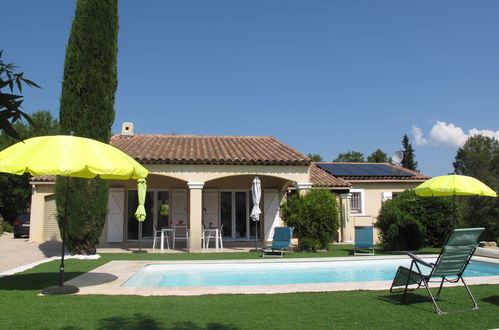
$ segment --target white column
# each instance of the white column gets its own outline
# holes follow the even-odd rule
[[[201,229],[202,225],[202,190],[205,182],[188,182],[190,193],[190,205],[189,220],[190,224],[189,243],[189,248],[190,252],[201,252],[201,237],[202,233]]]

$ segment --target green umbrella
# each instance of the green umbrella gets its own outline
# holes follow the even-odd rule
[[[420,196],[430,197],[433,196],[453,196],[453,209],[455,206],[455,196],[484,196],[497,197],[496,192],[480,181],[470,176],[458,175],[453,174],[451,175],[438,176],[426,181],[415,188],[415,193]]]
[[[34,175],[56,175],[69,177],[92,178],[98,176],[104,179],[119,179],[123,180],[134,179],[145,179],[149,172],[136,161],[120,150],[107,144],[91,139],[73,136],[60,136],[46,136],[30,138],[6,148],[0,152],[0,171],[20,175],[27,173]],[[64,239],[67,233],[67,219],[63,218],[62,252],[60,270],[59,285],[45,289],[43,293],[78,293],[78,288],[70,286],[64,286],[64,262],[65,244]],[[145,211],[139,207],[137,211],[143,222],[145,218]],[[145,200],[145,189],[141,190],[139,182],[139,191],[144,195],[141,200]],[[64,213],[65,217],[67,213],[67,197]]]
[[[139,179],[138,182],[137,186],[138,190],[138,206],[136,211],[135,214],[136,219],[139,221],[139,252],[142,252],[141,248],[142,226],[143,221],[146,219],[146,213],[144,205],[145,203],[145,199],[147,187],[145,179]]]

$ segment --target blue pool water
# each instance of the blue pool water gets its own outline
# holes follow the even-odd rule
[[[203,286],[230,286],[263,285],[345,282],[388,281],[392,281],[398,266],[410,267],[410,259],[396,259],[384,260],[378,259],[376,260],[337,261],[258,262],[214,263],[166,264],[154,264],[146,266],[123,284],[124,287],[180,287]],[[499,264],[476,261],[472,261],[464,273],[464,277],[487,276],[499,276]],[[436,259],[424,259],[430,263]]]

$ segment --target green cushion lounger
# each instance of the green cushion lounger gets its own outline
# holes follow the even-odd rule
[[[292,234],[295,227],[274,227],[274,234],[272,244],[271,246],[263,247],[263,252],[262,257],[269,256],[275,256],[282,257],[285,249],[289,249],[292,253],[291,244]]]
[[[421,259],[410,253],[407,254],[413,259],[409,269],[400,265],[390,289],[392,293],[403,291],[402,303],[404,303],[407,291],[417,289],[422,285],[424,285],[439,315],[440,314],[448,314],[448,312],[443,312],[436,303],[436,300],[440,295],[444,282],[455,283],[461,281],[473,303],[473,308],[470,310],[477,310],[479,307],[462,276],[478,244],[478,239],[484,228],[467,228],[463,229],[455,229],[452,233],[446,244],[443,248],[435,263],[429,263]],[[436,295],[432,294],[429,287],[429,283],[431,278],[441,278],[440,282],[440,286]],[[410,290],[409,285],[417,285]],[[464,310],[452,312],[464,312]]]

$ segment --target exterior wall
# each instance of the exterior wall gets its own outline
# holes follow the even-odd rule
[[[279,199],[281,201],[288,186],[296,182],[309,182],[309,166],[253,166],[201,165],[148,165],[147,167],[150,173],[147,179],[148,191],[159,189],[170,191],[170,204],[172,197],[172,192],[176,189],[185,189],[187,193],[187,207],[189,211],[189,222],[200,228],[203,217],[202,196],[202,190],[216,191],[218,195],[222,190],[243,190],[250,191],[253,178],[258,175],[262,182],[262,190],[269,189],[277,190]],[[35,183],[33,187],[31,221],[31,238],[37,242],[42,242],[44,233],[44,217],[45,197],[54,193],[55,184],[51,183]],[[123,222],[124,226],[123,241],[127,241],[128,206],[127,202],[128,190],[136,190],[136,180],[110,180],[110,188],[124,188],[124,203]],[[109,246],[107,239],[108,225],[106,222],[98,246]],[[201,250],[199,243],[191,246],[191,251]],[[263,212],[264,195],[263,193],[260,206]],[[263,221],[259,221],[259,229],[263,228]],[[201,185],[202,189],[193,189],[197,185]],[[122,243],[113,243],[112,246],[118,246]],[[262,238],[262,230],[257,237]],[[265,219],[265,214],[262,214],[261,219]],[[282,225],[280,217],[277,222]],[[195,238],[200,235],[190,235]]]
[[[30,221],[30,240],[34,242],[44,242],[44,229],[45,201],[45,197],[54,194],[55,187],[55,183],[48,183],[44,182],[32,186],[31,206]]]
[[[353,242],[354,238],[355,226],[371,226],[375,224],[377,220],[377,217],[382,205],[382,194],[387,192],[396,193],[400,193],[407,189],[413,189],[423,182],[418,181],[414,182],[402,181],[391,182],[387,181],[357,181],[349,180],[352,184],[352,191],[361,190],[362,194],[364,209],[361,214],[350,213],[350,218],[348,231],[352,234],[350,236]],[[376,228],[374,230],[375,240],[376,244],[378,241],[378,233]]]
[[[309,166],[287,166],[269,165],[265,166],[259,165],[166,165],[146,164],[145,166],[151,173],[160,174],[188,182],[206,182],[230,176],[245,175],[264,175],[278,178],[293,182],[309,182]]]

